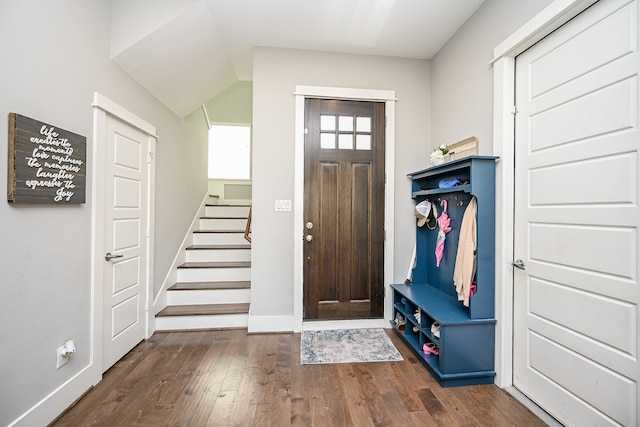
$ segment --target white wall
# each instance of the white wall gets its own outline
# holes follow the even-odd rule
[[[252,122],[253,87],[253,83],[249,81],[238,81],[223,91],[205,104],[206,109],[210,120],[212,124],[221,123],[243,124]]]
[[[248,81],[238,81],[223,91],[214,98],[206,103],[205,106],[209,119],[212,124],[220,124],[224,123],[233,124],[252,124],[253,83]],[[225,184],[234,184],[251,185],[251,180],[218,180],[209,180],[209,193],[212,195],[218,195],[217,203],[224,204],[251,204],[251,199],[243,200],[237,199],[225,200],[225,195],[224,188]]]
[[[432,65],[432,142],[435,146],[442,143],[453,143],[470,136],[477,136],[479,140],[480,154],[489,155],[493,154],[493,124],[494,92],[493,87],[494,71],[490,63],[493,58],[494,48],[548,5],[553,0],[520,1],[504,0],[486,0],[478,10],[435,56]],[[503,317],[501,313],[503,295],[507,295],[504,283],[496,282],[496,289],[496,383],[500,385],[511,385],[511,371],[503,350],[510,348],[511,335],[510,330],[512,319]],[[501,226],[499,224],[496,228],[498,234],[496,239],[498,268],[504,262],[499,245],[510,246],[512,236],[500,237]],[[500,207],[498,202],[497,215],[500,219]],[[496,177],[500,181],[500,165]],[[511,170],[507,164],[503,170]],[[496,278],[502,277],[499,273]]]
[[[395,189],[395,227],[396,237],[394,282],[403,282],[415,238],[414,234],[413,207],[407,173],[427,166],[428,160],[430,125],[429,97],[430,61],[264,48],[256,48],[254,57],[253,148],[252,284],[251,316],[293,316],[294,309],[293,292],[293,263],[294,225],[301,234],[302,224],[293,224],[293,212],[274,212],[275,199],[294,200],[294,93],[296,85],[305,85],[384,90],[395,90],[397,98],[396,115]]]
[[[0,201],[0,418],[0,425],[9,425],[23,415],[22,425],[45,425],[79,396],[78,389],[89,385],[87,377],[92,370],[90,358],[91,320],[91,245],[93,126],[92,93],[99,92],[158,128],[155,261],[155,281],[160,283],[206,190],[206,128],[200,114],[181,121],[110,61],[110,0],[61,0],[54,2],[46,0],[2,1],[0,23],[0,188],[7,188],[7,114],[16,112],[87,137],[87,188],[85,204],[72,206],[35,205],[14,205]],[[56,371],[55,352],[67,337],[75,340],[77,352],[66,366]]]
[[[111,41],[111,53],[114,57],[164,25],[174,20],[177,16],[191,8],[198,0],[137,0],[133,2],[129,0],[112,0]]]
[[[479,140],[480,154],[487,155],[492,154],[493,110],[493,69],[489,62],[493,59],[493,49],[508,36],[548,5],[552,0],[519,1],[507,0],[486,0],[439,52],[432,60],[431,90],[432,121],[431,138],[434,147],[442,143],[450,144],[475,135]]]

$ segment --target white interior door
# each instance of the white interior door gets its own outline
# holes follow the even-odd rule
[[[638,307],[640,296],[638,257],[640,228],[638,152],[640,144],[638,102],[638,0],[602,0],[516,58],[515,218],[514,255],[524,262],[525,270],[514,268],[514,385],[564,424],[573,426],[638,425],[640,367],[638,334],[640,322]]]
[[[145,338],[148,279],[148,250],[149,187],[148,164],[150,144],[148,135],[114,117],[107,115],[106,126],[104,212],[104,246],[105,264],[103,272],[103,371],[105,371],[136,345]]]

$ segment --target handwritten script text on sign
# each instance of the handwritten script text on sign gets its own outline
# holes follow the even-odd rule
[[[44,138],[31,137],[29,141],[37,145],[33,150],[31,157],[26,157],[27,165],[32,168],[37,168],[36,175],[36,179],[26,180],[25,185],[30,188],[44,187],[57,188],[54,201],[58,202],[64,200],[69,201],[73,194],[76,186],[73,181],[75,174],[79,172],[84,161],[70,157],[73,153],[73,148],[69,142],[68,138],[60,138],[55,128],[44,125],[40,128],[40,133]]]

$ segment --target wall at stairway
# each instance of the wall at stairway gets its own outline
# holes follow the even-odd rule
[[[209,119],[212,124],[252,124],[253,88],[253,83],[249,81],[238,81],[230,86],[204,105],[205,106]],[[221,196],[217,203],[230,203],[234,204],[251,203],[250,199],[245,199],[229,198],[225,191],[225,184],[240,185],[251,185],[251,181],[223,180],[209,180],[209,194]]]
[[[102,370],[90,361],[91,327],[91,242],[93,147],[93,92],[99,92],[155,126],[159,137],[157,148],[157,175],[156,258],[155,281],[160,283],[206,191],[206,165],[202,160],[206,154],[206,131],[201,112],[185,120],[178,118],[135,82],[109,59],[111,0],[59,0],[3,1],[0,22],[0,186],[4,192],[7,185],[7,114],[16,112],[85,136],[87,140],[87,188],[85,204],[70,206],[0,204],[0,393],[0,426],[9,425],[19,419],[18,425],[45,425],[76,399],[100,376]],[[56,371],[56,348],[68,338],[74,338],[77,351],[68,364]]]
[[[252,123],[253,87],[252,81],[237,81],[205,104],[205,105],[211,124],[227,123],[236,124]]]
[[[293,264],[294,226],[303,227],[293,223],[293,212],[274,212],[274,200],[294,200],[294,94],[296,85],[395,90],[397,98],[396,112],[395,193],[395,265],[400,267],[395,269],[394,279],[403,282],[413,246],[414,236],[413,208],[410,197],[410,188],[406,173],[426,166],[428,157],[430,128],[430,65],[429,61],[266,48],[256,48],[254,57],[253,160],[252,283],[251,314],[258,316],[293,316],[294,305],[293,296]]]

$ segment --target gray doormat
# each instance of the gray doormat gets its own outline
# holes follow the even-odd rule
[[[301,332],[301,364],[319,364],[365,362],[402,361],[403,358],[386,333],[383,329],[354,329],[352,330],[337,330],[305,331]]]

